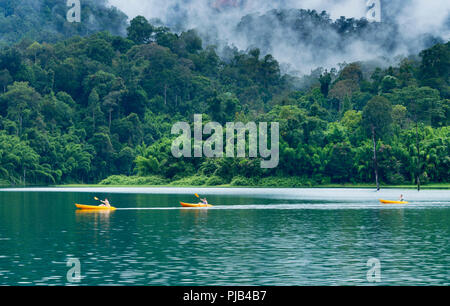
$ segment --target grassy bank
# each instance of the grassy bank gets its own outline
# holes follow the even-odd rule
[[[135,176],[111,176],[97,184],[78,184],[62,185],[59,187],[218,187],[222,188],[239,187],[266,188],[375,188],[375,184],[353,184],[349,183],[343,184],[319,184],[305,178],[291,177],[271,177],[259,179],[252,179],[241,177],[235,177],[229,183],[218,177],[195,176],[187,177],[172,181],[158,176],[141,177]],[[420,186],[423,189],[450,189],[450,183],[431,183]],[[409,184],[395,185],[383,185],[382,183],[381,188],[416,189],[416,185]]]

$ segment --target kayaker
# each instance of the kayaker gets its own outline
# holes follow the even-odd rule
[[[403,194],[401,194],[400,197],[400,201],[403,202],[404,201]]]
[[[201,204],[208,205],[208,202],[206,198],[202,199],[200,199],[201,201],[200,205]]]
[[[104,199],[106,200],[100,200],[100,202],[104,203],[100,205],[98,206],[105,207],[111,207],[111,206],[107,198]]]

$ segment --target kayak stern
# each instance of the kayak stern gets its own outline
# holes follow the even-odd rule
[[[83,210],[100,211],[112,211],[117,209],[114,207],[96,206],[91,205],[75,204],[75,206],[79,209]]]
[[[213,205],[207,204],[198,204],[188,203],[180,202],[181,206],[184,207],[198,208],[202,208],[213,207]]]
[[[410,202],[404,201],[393,201],[380,199],[379,201],[383,204],[407,204]]]

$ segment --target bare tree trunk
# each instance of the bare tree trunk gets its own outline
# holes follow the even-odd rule
[[[112,109],[109,109],[109,131],[111,127],[112,115]]]
[[[372,132],[373,148],[373,158],[374,166],[375,176],[377,191],[379,191],[380,190],[378,174],[377,153],[376,155],[376,146],[375,131],[373,125],[371,128]]]
[[[164,87],[164,104],[167,105],[167,84],[165,84]]]
[[[418,130],[418,124],[416,120],[416,140],[417,156],[416,175],[417,190],[420,191],[421,186],[420,183],[420,146]]]
[[[95,134],[95,111],[93,108],[92,112],[93,126],[93,131]]]
[[[22,128],[23,122],[22,115],[19,115],[19,129],[18,133],[19,131],[19,136],[23,135],[22,134]]]

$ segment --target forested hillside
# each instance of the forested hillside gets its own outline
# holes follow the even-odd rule
[[[307,90],[296,90],[290,76],[281,74],[279,64],[271,55],[262,55],[258,49],[235,53],[230,61],[221,60],[213,47],[204,46],[194,30],[177,34],[164,27],[154,27],[141,16],[131,21],[126,37],[100,32],[82,37],[78,36],[50,43],[37,39],[23,39],[14,44],[8,43],[0,51],[0,178],[3,184],[39,184],[96,183],[112,175],[136,176],[131,178],[113,176],[102,183],[207,184],[302,186],[332,183],[363,183],[374,182],[373,146],[376,145],[377,165],[380,181],[389,184],[413,183],[419,178],[422,183],[450,181],[449,73],[450,69],[450,43],[438,44],[420,53],[417,58],[405,58],[398,66],[366,72],[362,70],[363,62],[344,65],[340,71],[322,71]],[[280,122],[280,163],[276,169],[261,169],[257,158],[189,158],[177,159],[171,156],[171,126],[178,121],[193,122],[193,114],[203,114],[203,122],[253,121]],[[15,41],[6,34],[1,37],[6,42]]]
[[[396,55],[414,54],[437,43],[442,42],[440,38],[432,35],[418,35],[413,37],[406,35],[396,23],[387,21],[383,22],[370,22],[366,19],[348,18],[343,16],[336,20],[332,19],[328,13],[324,11],[320,13],[313,10],[282,9],[269,11],[264,14],[252,14],[244,16],[236,26],[235,33],[237,40],[245,41],[248,46],[258,46],[263,54],[269,53],[274,55],[278,60],[288,65],[287,70],[299,70],[305,73],[320,66],[325,67],[333,67],[336,63],[355,60],[376,60],[381,63],[394,63]]]
[[[83,12],[80,23],[69,23],[66,17],[68,9],[67,4],[67,0],[2,0],[0,3],[0,46],[4,46],[12,43],[19,42],[21,39],[26,38],[33,41],[50,43],[76,35],[80,35],[85,36],[102,30],[107,31],[115,35],[125,34],[125,30],[127,25],[127,16],[122,12],[113,7],[106,7],[107,0],[82,0]]]

